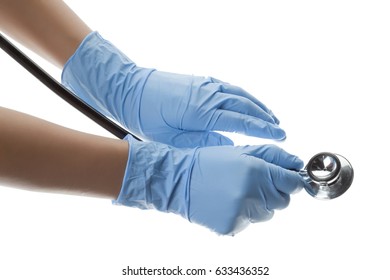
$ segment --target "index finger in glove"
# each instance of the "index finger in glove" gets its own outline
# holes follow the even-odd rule
[[[282,140],[286,138],[286,132],[277,125],[263,120],[259,118],[225,110],[217,110],[214,114],[211,122],[208,128],[211,130],[223,131],[232,132],[242,133],[246,135],[278,140]]]
[[[291,194],[295,193],[299,191],[303,188],[305,183],[302,177],[303,176],[300,176],[298,172],[285,169],[279,166],[274,165],[270,165],[269,168],[269,174],[275,188],[280,192],[286,194]]]
[[[280,122],[279,120],[267,106],[252,95],[240,87],[224,82],[214,78],[211,78],[212,82],[219,83],[220,92],[234,95],[243,97],[249,100],[254,103],[272,117],[276,124],[279,124]]]
[[[249,146],[237,147],[237,149],[241,149],[243,153],[265,160],[266,162],[274,164],[286,169],[296,170],[300,170],[304,165],[303,161],[296,156],[287,152],[275,145],[262,145],[260,146]]]

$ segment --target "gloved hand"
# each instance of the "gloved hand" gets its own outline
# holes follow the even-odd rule
[[[135,134],[145,139],[157,141],[179,147],[188,147],[233,144],[231,140],[215,132],[220,131],[237,132],[259,137],[275,139],[285,139],[285,133],[278,125],[279,121],[267,107],[241,88],[210,78],[168,73],[139,67],[109,42],[105,40],[97,33],[93,32],[86,37],[75,53],[64,66],[62,77],[63,84],[101,113],[116,120]]]
[[[273,216],[275,209],[282,209],[288,206],[291,194],[302,188],[305,183],[300,175],[296,172],[287,169],[299,170],[303,165],[302,161],[290,154],[273,145],[236,147],[232,146],[220,146],[182,149],[155,142],[142,142],[134,140],[131,136],[126,136],[129,143],[129,156],[121,190],[118,197],[113,203],[121,205],[134,206],[143,209],[153,208],[165,212],[172,212],[180,215],[192,222],[205,226],[219,234],[233,235],[242,230],[251,223],[268,220]]]

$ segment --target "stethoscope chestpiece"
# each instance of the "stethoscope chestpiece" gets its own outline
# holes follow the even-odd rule
[[[333,199],[345,193],[351,185],[353,180],[354,174],[351,164],[342,156],[334,153],[322,152],[312,157],[304,169],[300,173],[308,184],[306,184],[305,188],[308,193],[315,198],[324,200]]]

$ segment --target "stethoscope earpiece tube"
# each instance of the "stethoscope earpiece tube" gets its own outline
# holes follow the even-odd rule
[[[140,139],[112,121],[102,114],[90,106],[66,88],[35,63],[23,53],[0,33],[0,47],[9,55],[51,90],[68,103],[88,117],[114,135],[122,140],[128,134],[132,135],[135,139],[140,140]]]
[[[304,169],[300,173],[308,184],[305,187],[306,191],[312,196],[318,199],[328,200],[338,197],[346,192],[352,184],[354,173],[352,166],[343,156],[334,153],[322,152],[312,157]]]

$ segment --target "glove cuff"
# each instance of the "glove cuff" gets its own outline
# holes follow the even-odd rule
[[[86,36],[76,51],[70,58],[64,66],[61,78],[63,84],[88,104],[105,115],[114,119],[130,130],[138,134],[142,135],[141,126],[139,122],[139,110],[143,88],[148,77],[154,70],[139,67],[123,53],[110,42],[102,38],[98,32],[94,31]]]
[[[113,201],[113,204],[122,205],[144,209],[156,209],[160,211],[176,213],[188,219],[189,197],[189,186],[191,178],[192,168],[194,164],[195,156],[197,149],[177,149],[161,143],[153,142],[139,142],[129,135],[125,138],[129,143],[129,156],[121,190],[117,199]]]

